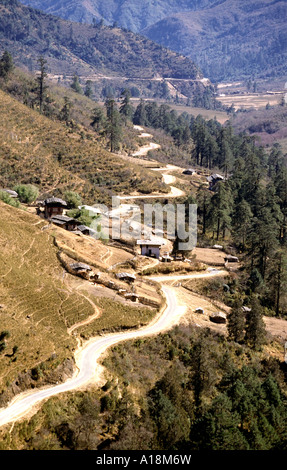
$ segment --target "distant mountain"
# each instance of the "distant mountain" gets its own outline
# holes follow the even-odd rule
[[[114,27],[99,25],[93,26],[63,20],[59,18],[22,5],[15,0],[0,0],[0,52],[6,49],[12,54],[16,63],[24,65],[31,70],[35,70],[40,54],[47,60],[48,68],[51,73],[72,75],[76,73],[80,76],[89,76],[123,77],[145,79],[169,77],[193,80],[202,76],[200,71],[191,60],[177,53],[170,51],[148,39],[137,34]]]
[[[180,12],[194,10],[218,3],[218,0],[120,0],[25,0],[21,0],[22,3],[69,20],[86,23],[92,23],[94,19],[99,20],[103,19],[105,23],[111,25],[116,22],[122,27],[130,30],[134,32],[139,32],[145,28],[168,16]]]
[[[214,81],[243,78],[253,76],[267,78],[285,75],[287,36],[286,24],[287,10],[286,0],[143,0],[78,0],[21,0],[24,3],[62,17],[83,22],[92,22],[94,17],[97,22],[102,18],[108,25],[116,22],[122,27],[139,32],[155,42],[190,58],[198,64],[205,75]]]
[[[251,2],[246,0],[226,0],[202,11],[179,13],[164,19],[146,29],[142,33],[157,42],[190,57],[198,63],[206,76],[214,80],[235,79],[253,76],[269,77],[282,76],[286,74],[287,32],[286,26],[287,10],[287,4],[285,0],[255,0]]]

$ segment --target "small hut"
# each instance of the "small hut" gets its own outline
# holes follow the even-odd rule
[[[141,255],[146,256],[153,257],[159,259],[160,255],[160,249],[163,243],[161,241],[153,240],[138,240],[136,245],[140,246],[141,250]]]
[[[90,278],[92,274],[92,270],[90,266],[84,263],[78,262],[70,264],[70,266],[71,270],[77,275],[78,275],[86,279],[90,279]]]
[[[116,274],[116,277],[121,280],[124,281],[132,283],[133,282],[136,280],[136,276],[133,274],[125,272],[121,272]]]

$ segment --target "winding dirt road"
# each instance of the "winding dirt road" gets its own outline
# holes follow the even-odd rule
[[[167,330],[178,324],[181,318],[186,313],[186,307],[178,304],[175,288],[166,285],[162,285],[162,290],[166,299],[166,306],[163,312],[156,317],[148,326],[132,331],[107,335],[95,338],[89,341],[76,353],[75,358],[77,367],[77,371],[72,378],[61,384],[37,390],[26,392],[17,396],[6,408],[0,409],[0,426],[16,421],[23,417],[32,410],[36,411],[37,405],[55,395],[81,388],[95,381],[97,376],[97,370],[100,366],[99,361],[104,352],[112,346],[121,342],[146,336],[151,336]],[[213,273],[207,273],[191,274],[184,277],[184,278],[207,277],[220,275],[227,273],[222,271],[218,271]],[[182,279],[182,276],[163,276],[157,277],[156,275],[153,279],[163,282],[178,279]]]
[[[103,353],[112,346],[120,342],[141,337],[154,335],[169,329],[180,321],[180,319],[187,310],[186,306],[179,305],[176,294],[175,288],[163,284],[164,282],[190,278],[189,279],[201,277],[220,276],[227,273],[224,271],[195,273],[182,276],[154,276],[152,279],[160,283],[166,300],[166,306],[162,312],[147,326],[136,330],[108,335],[98,337],[90,340],[85,345],[78,349],[75,355],[77,370],[72,378],[61,384],[40,389],[26,392],[15,397],[9,405],[5,408],[0,409],[0,426],[13,422],[29,414],[36,412],[38,405],[52,396],[81,388],[95,381],[100,367],[99,361]],[[134,199],[139,197],[128,196],[121,198],[128,199]],[[182,191],[173,188],[179,192],[172,196],[182,195]],[[170,170],[169,165],[162,170]],[[146,196],[140,196],[141,199]]]

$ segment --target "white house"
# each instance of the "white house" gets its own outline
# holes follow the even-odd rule
[[[141,255],[146,256],[154,257],[158,259],[159,259],[160,255],[160,249],[162,245],[162,242],[158,240],[138,240],[136,245],[140,246],[141,250]]]

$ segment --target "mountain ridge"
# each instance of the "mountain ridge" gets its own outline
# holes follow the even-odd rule
[[[9,50],[17,64],[24,66],[30,70],[36,70],[36,64],[39,56],[43,56],[47,61],[47,66],[55,73],[86,76],[93,74],[106,76],[137,77],[143,79],[150,79],[157,76],[162,77],[184,78],[192,80],[202,76],[198,67],[189,59],[179,54],[169,50],[140,35],[114,27],[100,25],[94,26],[70,22],[23,5],[15,0],[1,0],[0,5],[0,51]]]
[[[147,0],[139,3],[134,0],[116,0],[103,3],[98,0],[83,0],[79,2],[72,0],[22,0],[23,3],[30,5],[63,17],[76,19],[85,22],[100,21],[101,18],[109,24],[116,22],[123,28],[128,28],[132,31],[136,31],[161,45],[188,57],[198,64],[204,75],[214,81],[243,79],[248,76],[255,76],[261,78],[269,78],[273,76],[284,76],[286,72],[285,66],[287,37],[285,29],[285,19],[287,15],[286,2],[279,0],[256,0],[251,3],[244,0],[195,0],[191,1],[183,0],[172,0],[151,2]]]

